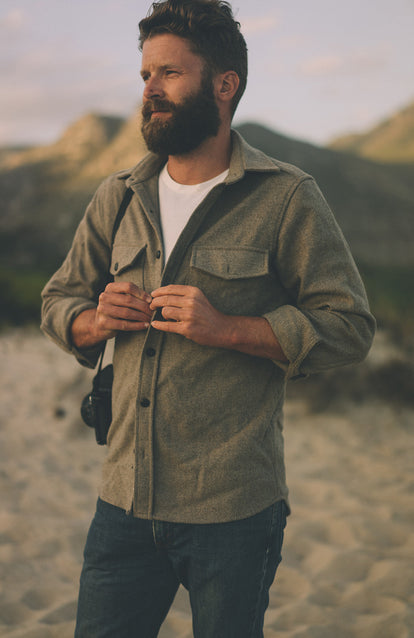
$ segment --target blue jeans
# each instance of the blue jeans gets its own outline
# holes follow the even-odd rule
[[[283,501],[276,503],[258,514],[243,520],[226,523],[196,525],[143,520],[126,515],[125,511],[99,499],[95,516],[88,534],[80,583],[77,624],[75,638],[155,638],[171,606],[180,583],[189,591],[195,638],[262,638],[264,617],[269,600],[268,592],[281,559],[281,552],[287,509]]]

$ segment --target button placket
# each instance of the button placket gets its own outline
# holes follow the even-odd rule
[[[138,391],[135,397],[136,405],[135,428],[135,470],[133,500],[133,509],[135,513],[140,513],[151,518],[153,503],[154,464],[153,453],[153,441],[154,397],[156,385],[156,374],[162,339],[162,335],[150,329],[146,335],[141,352],[141,357],[138,374]],[[148,221],[151,225],[153,234],[148,242],[147,269],[144,285],[148,293],[161,285],[163,267],[162,234],[159,219],[159,214],[154,206],[154,202],[157,197],[157,181],[154,177],[151,184],[138,182],[134,189],[139,198],[142,209]]]
[[[134,507],[136,511],[143,512],[150,517],[152,516],[153,498],[154,471],[153,448],[153,421],[154,395],[156,384],[155,376],[158,366],[161,335],[152,330],[148,332],[141,362],[139,392],[137,399],[137,434],[136,457],[136,476],[134,500]]]
[[[136,468],[134,498],[134,510],[152,518],[154,497],[154,448],[153,444],[154,430],[154,408],[158,369],[164,334],[150,329],[147,334],[142,353],[139,376],[139,390],[136,406]],[[221,185],[212,190],[196,210],[179,239],[167,264],[163,264],[161,249],[152,254],[155,258],[160,274],[160,287],[175,282],[177,273],[182,263],[191,241],[203,220],[219,196],[225,186]],[[154,211],[151,204],[146,207],[150,194],[143,186],[140,193],[144,209],[149,211],[152,225],[157,234],[158,245],[162,247],[162,237],[159,224],[159,219],[154,220]],[[153,356],[146,354],[148,348],[152,348],[156,351]],[[144,456],[140,457],[138,450],[145,450]]]

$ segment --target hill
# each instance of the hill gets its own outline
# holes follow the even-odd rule
[[[3,319],[15,320],[38,313],[38,296],[41,285],[65,256],[77,225],[91,196],[102,179],[110,173],[135,164],[147,151],[140,135],[137,114],[125,120],[90,113],[68,128],[54,145],[18,151],[14,149],[0,153],[0,274]],[[326,196],[350,244],[357,261],[374,289],[380,281],[379,297],[383,296],[384,282],[388,276],[388,290],[404,304],[407,297],[406,289],[414,271],[413,228],[414,192],[413,167],[409,165],[387,165],[286,137],[254,123],[237,127],[248,142],[280,160],[296,164],[315,177]]]
[[[298,166],[315,177],[333,210],[358,262],[367,264],[387,266],[404,265],[414,266],[414,253],[412,249],[414,212],[414,169],[409,166],[397,169],[394,165],[387,166],[331,150],[318,147],[311,144],[285,137],[257,124],[245,124],[238,128],[247,141],[270,155]]]
[[[414,102],[380,123],[372,129],[362,134],[353,134],[341,137],[335,140],[328,146],[332,149],[345,151],[378,161],[386,162],[405,163],[409,162],[414,163]]]
[[[135,164],[145,153],[145,146],[138,132],[137,115],[128,120],[94,114],[88,114],[70,126],[56,143],[49,146],[33,148],[20,152],[5,152],[0,162],[0,190],[2,201],[0,216],[0,265],[20,268],[24,267],[40,269],[50,273],[62,259],[66,252],[76,227],[91,196],[102,179],[107,175],[129,165]]]

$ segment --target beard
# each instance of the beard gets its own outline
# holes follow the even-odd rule
[[[218,132],[220,124],[219,110],[215,100],[211,78],[203,77],[200,88],[197,92],[189,95],[180,104],[158,98],[148,99],[142,107],[142,121],[141,130],[148,149],[157,154],[170,156],[187,154],[199,147],[202,142],[209,137],[214,137]],[[168,120],[152,119],[151,115],[153,110],[172,113]]]

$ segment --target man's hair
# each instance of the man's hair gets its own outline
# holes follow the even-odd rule
[[[145,41],[155,35],[167,33],[175,35],[185,39],[189,42],[191,50],[205,61],[207,68],[213,75],[231,70],[236,72],[239,78],[239,86],[232,103],[232,113],[233,115],[246,87],[247,77],[247,47],[243,36],[240,31],[240,24],[234,18],[231,6],[228,2],[221,0],[165,0],[160,2],[154,2],[148,16],[139,22],[139,46],[141,50]]]

